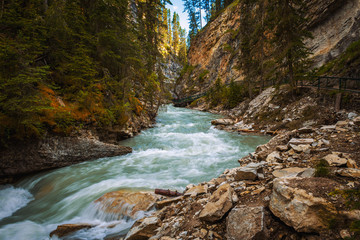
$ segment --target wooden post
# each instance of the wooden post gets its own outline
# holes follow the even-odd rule
[[[336,98],[335,107],[335,111],[337,112],[341,110],[341,105],[342,93],[337,93]]]

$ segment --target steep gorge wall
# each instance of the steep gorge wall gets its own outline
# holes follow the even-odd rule
[[[238,64],[240,39],[236,37],[240,22],[241,13],[239,4],[232,4],[221,14],[204,28],[193,41],[188,54],[189,64],[195,68],[183,76],[178,83],[176,90],[179,96],[184,96],[195,93],[204,91],[219,77],[223,82],[236,81],[240,81],[244,78],[236,67]],[[350,44],[355,41],[360,39],[360,0],[313,0],[308,2],[308,9],[309,29],[313,35],[313,39],[309,39],[305,42],[313,53],[314,67],[319,67],[343,53]]]

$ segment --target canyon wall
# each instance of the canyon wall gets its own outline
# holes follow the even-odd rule
[[[175,90],[179,96],[185,96],[204,91],[219,77],[223,82],[240,81],[244,78],[241,73],[237,68],[239,56],[239,50],[240,40],[237,34],[240,25],[241,9],[240,4],[233,3],[221,14],[214,20],[206,25],[193,41],[190,47],[188,55],[189,63],[193,68],[179,80]],[[307,3],[307,9],[308,27],[314,38],[306,40],[306,44],[312,52],[313,63],[313,67],[319,67],[343,53],[352,42],[360,39],[360,0],[312,0]]]

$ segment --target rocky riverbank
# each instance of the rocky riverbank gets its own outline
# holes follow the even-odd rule
[[[115,192],[107,194],[95,202],[103,212],[110,212],[120,218],[126,216],[137,220],[147,210],[146,216],[135,223],[127,235],[109,236],[107,239],[215,239],[342,239],[358,237],[356,229],[350,227],[352,223],[360,220],[360,211],[352,208],[351,204],[359,200],[356,194],[360,186],[360,154],[360,117],[351,114],[349,118],[339,121],[334,125],[301,128],[291,131],[281,131],[266,144],[258,147],[255,152],[239,160],[240,167],[232,169],[228,169],[221,175],[208,182],[187,186],[183,196],[167,198],[151,193],[133,193]],[[51,234],[71,234],[80,229],[82,225],[63,225]],[[346,193],[354,193],[352,200]],[[90,228],[85,223],[82,228]]]
[[[349,227],[352,222],[360,220],[360,211],[353,209],[347,204],[348,200],[340,192],[359,189],[360,185],[359,155],[360,149],[360,117],[337,122],[335,125],[318,128],[303,128],[291,131],[282,131],[268,143],[257,148],[256,152],[239,160],[240,167],[226,170],[223,174],[207,182],[194,186],[188,186],[183,196],[163,201],[157,202],[158,210],[152,215],[137,222],[125,239],[259,239],[344,239],[355,235]]]
[[[181,239],[307,239],[337,239],[358,238],[359,231],[354,223],[360,222],[360,212],[357,208],[360,178],[360,117],[356,112],[336,111],[333,106],[317,105],[317,99],[307,94],[299,97],[285,107],[276,104],[285,92],[270,88],[256,98],[229,111],[211,110],[227,114],[227,118],[212,121],[217,128],[240,133],[253,131],[262,134],[269,131],[275,135],[268,143],[257,147],[256,151],[239,160],[240,167],[225,170],[223,174],[207,182],[187,186],[183,196],[166,198],[152,193],[133,193],[125,194],[116,192],[105,195],[96,202],[102,211],[111,213],[120,219],[126,216],[135,220],[138,219],[128,233],[109,236],[104,239],[158,239],[162,240]],[[59,227],[53,234],[64,231],[70,236],[78,229],[78,225],[64,226]],[[306,111],[314,107],[323,111],[305,117]],[[298,128],[291,130],[282,127],[296,120]],[[270,117],[257,122],[263,112],[267,113]],[[205,110],[206,104],[199,101],[197,108]],[[271,111],[278,113],[276,117]],[[139,209],[135,213],[132,209]]]

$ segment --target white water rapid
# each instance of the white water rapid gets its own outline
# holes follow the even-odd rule
[[[237,160],[253,151],[257,145],[267,142],[270,137],[260,136],[246,136],[217,130],[211,127],[210,121],[221,116],[192,110],[167,106],[167,110],[162,110],[157,119],[156,127],[144,131],[139,135],[133,138],[122,142],[122,145],[133,147],[134,153],[123,156],[99,159],[72,166],[37,174],[26,178],[17,184],[0,187],[0,240],[50,240],[49,233],[55,229],[57,225],[71,223],[85,223],[98,225],[88,230],[81,230],[74,235],[63,239],[101,240],[116,233],[117,235],[126,234],[134,221],[126,218],[119,220],[108,215],[98,210],[93,202],[105,193],[122,189],[141,190],[151,190],[158,188],[182,191],[187,184],[208,181],[222,173],[225,169],[239,166]]]

